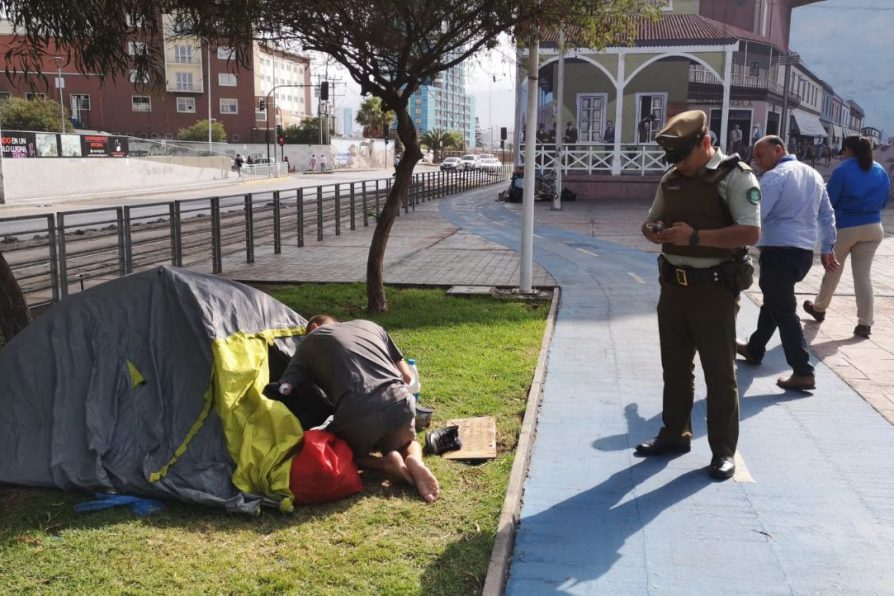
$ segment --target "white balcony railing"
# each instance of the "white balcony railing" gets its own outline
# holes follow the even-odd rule
[[[610,144],[577,144],[562,145],[561,150],[561,160],[563,173],[584,173],[588,174],[601,173],[611,174],[614,160],[614,146]],[[663,173],[667,167],[663,160],[664,152],[657,144],[621,144],[620,156],[620,173],[631,174]],[[554,169],[560,156],[555,144],[538,144],[535,151],[535,161],[537,169]],[[524,152],[524,143],[520,149]]]

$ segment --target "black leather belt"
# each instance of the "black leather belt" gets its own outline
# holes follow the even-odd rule
[[[720,283],[722,278],[721,265],[709,268],[702,268],[678,267],[661,258],[660,263],[662,278],[667,282],[677,286],[685,287],[696,284],[715,283]]]

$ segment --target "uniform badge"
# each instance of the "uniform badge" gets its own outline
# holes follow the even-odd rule
[[[749,202],[755,205],[759,204],[761,197],[761,192],[759,188],[754,187],[747,191],[746,196]]]

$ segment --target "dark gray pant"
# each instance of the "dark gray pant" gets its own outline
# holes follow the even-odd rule
[[[739,306],[738,295],[725,284],[708,283],[679,287],[662,280],[660,297],[657,309],[664,383],[663,402],[663,427],[658,436],[670,438],[689,438],[691,434],[691,414],[694,398],[694,356],[698,353],[704,371],[707,388],[707,415],[708,439],[713,454],[732,457],[736,451],[739,429],[739,414],[738,391],[735,369],[735,321]]]

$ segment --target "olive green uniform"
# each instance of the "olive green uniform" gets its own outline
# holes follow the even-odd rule
[[[743,251],[699,246],[677,246],[666,244],[662,247],[660,284],[661,292],[657,310],[664,384],[663,401],[663,427],[659,434],[659,439],[688,440],[691,436],[691,413],[694,397],[694,356],[699,354],[707,385],[708,438],[713,455],[732,457],[737,447],[739,419],[738,391],[734,365],[736,344],[735,320],[739,305],[739,292],[732,286],[726,273],[728,268]],[[704,167],[692,177],[683,176],[673,167],[663,177],[647,219],[667,223],[684,222],[698,230],[718,229],[735,224],[760,227],[759,184],[750,167],[734,158],[727,158],[717,151]]]

